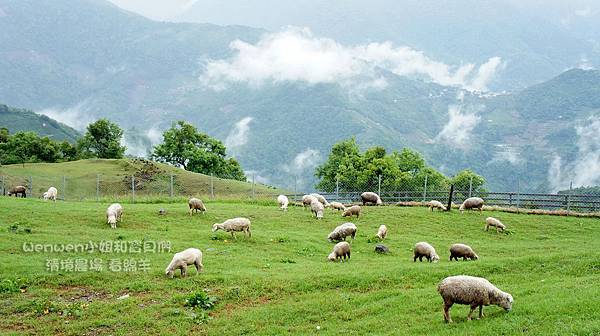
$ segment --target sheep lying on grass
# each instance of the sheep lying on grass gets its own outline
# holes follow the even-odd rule
[[[321,195],[317,193],[311,193],[310,196],[312,196],[318,200],[324,207],[328,207],[329,205],[328,201]]]
[[[357,205],[355,205],[348,208],[343,212],[342,217],[351,217],[355,215],[358,219],[359,215],[360,217],[361,207]]]
[[[177,269],[181,269],[181,277],[185,277],[187,273],[187,266],[194,264],[197,270],[197,273],[201,272],[203,268],[202,259],[202,252],[195,248],[189,248],[181,252],[177,253],[173,256],[172,260],[165,270],[165,274],[171,278],[173,278],[174,273]]]
[[[47,190],[49,191],[44,192],[42,196],[44,200],[48,200],[49,199],[54,201],[55,202],[57,198],[57,190],[55,187],[51,187]]]
[[[205,206],[201,200],[197,198],[190,198],[188,202],[189,208],[189,216],[193,215],[194,211],[196,213],[200,210],[202,214],[203,213],[207,210]]]
[[[11,188],[10,188],[8,192],[8,196],[16,195],[14,196],[17,197],[19,196],[17,195],[21,195],[22,198],[26,198],[26,194],[27,188],[23,186],[16,186]]]
[[[280,195],[277,197],[277,201],[281,210],[283,211],[287,211],[288,206],[289,202],[288,197],[284,195]]]
[[[335,202],[329,202],[329,207],[332,209],[345,211],[346,209],[346,208],[342,203],[333,201]]]
[[[378,239],[383,240],[386,238],[387,232],[387,227],[384,225],[380,225],[380,226],[376,235]]]
[[[334,246],[333,250],[329,255],[327,259],[331,261],[335,261],[339,258],[342,262],[346,260],[347,258],[349,261],[351,255],[350,248],[350,244],[347,242],[343,241],[338,243]]]
[[[345,223],[338,226],[329,234],[327,238],[329,242],[345,240],[347,236],[351,236],[353,240],[354,239],[356,234],[357,228],[355,224],[348,222],[349,223]]]
[[[476,197],[472,197],[468,198],[463,202],[459,208],[459,209],[463,214],[464,210],[472,209],[479,209],[480,213],[481,212],[484,204],[484,200],[482,198]]]
[[[112,203],[107,209],[106,213],[107,223],[110,224],[112,229],[116,229],[116,225],[117,221],[121,222],[122,220],[122,216],[123,210],[122,206],[118,203]]]
[[[315,198],[314,198],[311,203],[310,205],[311,207],[311,211],[315,216],[317,219],[321,219],[323,218],[324,210],[324,205]]]
[[[414,262],[416,262],[417,258],[422,262],[422,258],[425,257],[429,262],[433,262],[435,263],[439,261],[439,259],[440,259],[435,250],[434,247],[426,242],[420,242],[415,245],[414,250]]]
[[[445,211],[448,209],[442,203],[436,200],[430,200],[432,201],[428,202],[428,206],[432,212],[434,208],[435,208],[441,211]]]
[[[490,227],[495,227],[497,233],[506,229],[506,226],[501,222],[497,219],[492,217],[487,217],[486,219],[486,223],[485,230],[488,231]]]
[[[470,305],[471,309],[467,317],[471,321],[471,316],[474,310],[479,306],[479,318],[483,317],[482,307],[490,305],[496,305],[501,307],[508,311],[512,310],[513,297],[509,294],[500,290],[484,278],[475,277],[464,275],[448,277],[442,280],[438,286],[438,291],[442,297],[444,302],[443,312],[445,321],[451,323],[452,321],[449,310],[454,303],[461,304]]]
[[[364,192],[360,195],[363,205],[365,205],[368,203],[378,205],[382,205],[383,203],[380,197],[377,193],[371,192]]]
[[[468,259],[473,260],[477,260],[478,256],[473,250],[470,246],[463,244],[453,244],[450,248],[450,256],[449,260],[452,261],[454,258],[457,262],[459,257],[464,259],[462,260],[466,260]]]
[[[217,223],[213,224],[212,231],[213,232],[220,230],[227,232],[231,232],[232,238],[235,238],[234,232],[244,232],[244,235],[251,237],[251,233],[250,228],[251,223],[249,219],[241,217],[229,219],[222,223]]]

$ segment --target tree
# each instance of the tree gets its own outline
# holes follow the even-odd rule
[[[79,141],[78,146],[84,157],[94,157],[108,159],[118,159],[123,157],[126,147],[121,145],[120,143],[123,136],[123,131],[117,124],[105,119],[100,119],[95,122],[88,125],[86,133],[83,138]]]
[[[222,142],[198,131],[193,125],[183,121],[178,121],[170,128],[163,133],[163,142],[155,146],[153,151],[152,158],[157,161],[169,163],[183,168],[190,171],[207,174],[212,174],[219,177],[228,178],[239,180],[247,180],[238,162],[232,158],[226,159],[226,148]]]
[[[35,132],[18,132],[13,135],[9,135],[4,142],[0,143],[0,157],[3,164],[8,164],[32,162],[57,162],[62,158],[59,149],[59,145],[51,140],[47,137],[39,137]]]
[[[481,187],[486,183],[485,178],[477,174],[469,169],[465,169],[456,174],[452,180],[455,190],[464,194],[466,194],[462,196],[467,196],[470,189],[473,192],[482,192],[486,191]]]

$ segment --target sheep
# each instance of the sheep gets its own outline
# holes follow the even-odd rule
[[[484,204],[484,200],[482,198],[476,197],[472,197],[468,198],[463,202],[459,208],[459,209],[463,214],[464,210],[472,209],[479,209],[480,213],[481,212]]]
[[[383,240],[386,238],[387,232],[387,227],[385,225],[381,225],[378,230],[377,234],[376,235],[378,239]]]
[[[328,207],[329,205],[328,201],[321,195],[317,193],[311,193],[310,196],[312,196],[316,198],[319,202],[323,204],[323,206]]]
[[[339,258],[342,262],[346,260],[346,257],[349,261],[351,255],[350,248],[350,244],[344,241],[338,243],[334,246],[333,250],[328,256],[328,260],[332,261],[336,261]]]
[[[176,269],[181,269],[181,277],[185,277],[187,273],[187,266],[194,264],[197,270],[197,274],[203,270],[202,257],[202,253],[199,249],[193,248],[189,248],[185,250],[174,255],[170,263],[165,270],[165,274],[171,278],[173,278],[174,273]]]
[[[284,195],[280,195],[277,197],[277,201],[281,210],[283,211],[287,211],[287,209],[289,202],[288,197]]]
[[[422,258],[424,257],[430,262],[432,262],[437,263],[440,259],[435,250],[434,247],[426,242],[420,242],[415,245],[414,250],[414,262],[416,262],[417,258],[422,262]]]
[[[189,210],[189,215],[192,216],[194,211],[195,212],[197,213],[199,209],[203,214],[206,210],[206,208],[205,206],[201,200],[196,198],[190,198],[188,202]]]
[[[8,192],[8,196],[16,195],[14,196],[17,197],[20,194],[22,198],[26,198],[26,196],[27,188],[23,186],[19,185],[20,186],[17,186],[10,188]]]
[[[222,230],[231,233],[233,239],[234,237],[235,239],[234,232],[242,232],[249,237],[251,237],[251,231],[250,229],[251,223],[249,219],[241,217],[229,219],[222,223],[215,223],[212,228],[212,232],[216,232],[218,230]]]
[[[107,223],[110,224],[112,229],[116,229],[116,225],[117,221],[122,222],[122,216],[123,210],[122,206],[118,203],[112,203],[107,209],[106,213]]]
[[[449,252],[450,250],[450,256],[449,260],[452,261],[454,258],[457,262],[459,258],[463,257],[463,261],[468,259],[473,260],[477,260],[478,256],[473,250],[470,246],[463,244],[454,244],[450,247]]]
[[[444,320],[449,323],[453,323],[449,311],[454,303],[461,304],[470,305],[471,309],[467,317],[471,321],[471,316],[474,310],[479,306],[479,318],[483,317],[482,308],[491,304],[499,306],[508,311],[512,310],[513,297],[508,293],[504,292],[483,278],[463,275],[451,276],[444,279],[438,284],[438,291],[443,299],[443,310]]]
[[[324,211],[324,207],[322,203],[320,202],[315,198],[314,198],[310,205],[311,207],[311,211],[315,216],[318,219],[322,219],[323,217]]]
[[[345,240],[347,236],[351,236],[351,237],[354,241],[357,229],[357,228],[355,224],[348,222],[342,224],[338,226],[329,234],[327,238],[329,242]]]
[[[302,198],[302,202],[304,207],[310,206],[310,205],[314,199],[317,199],[314,196],[310,195],[304,195]]]
[[[335,202],[329,202],[329,207],[332,209],[339,210],[337,211],[341,210],[344,211],[346,208],[342,203],[333,201]]]
[[[46,200],[50,199],[56,202],[57,196],[57,189],[54,187],[50,187],[47,191],[43,193],[42,197]]]
[[[342,217],[351,217],[354,215],[356,215],[357,219],[360,215],[361,209],[361,207],[357,205],[355,205],[348,208],[343,212]]]
[[[485,221],[486,221],[486,223],[485,230],[488,231],[490,227],[495,227],[497,233],[501,231],[503,232],[506,228],[506,226],[501,222],[497,219],[492,217],[487,217]]]
[[[370,203],[377,205],[382,205],[383,203],[380,197],[377,193],[371,192],[364,192],[360,195],[363,205],[367,205],[365,204]]]
[[[167,210],[163,208],[159,209],[158,214],[162,216],[163,216],[167,214]]]
[[[428,206],[433,213],[433,209],[436,208],[441,211],[445,211],[448,209],[442,203],[436,200],[430,200],[432,201],[428,202]]]

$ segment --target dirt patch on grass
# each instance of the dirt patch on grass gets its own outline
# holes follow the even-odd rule
[[[73,302],[77,301],[86,302],[90,302],[94,300],[107,300],[112,299],[115,295],[102,291],[98,291],[87,287],[79,286],[62,286],[56,289],[57,295],[62,301]]]
[[[213,317],[218,317],[222,314],[230,315],[236,310],[245,308],[250,307],[254,307],[270,303],[272,299],[267,296],[262,296],[257,298],[253,299],[244,300],[240,302],[234,303],[230,303],[226,304],[210,314]]]

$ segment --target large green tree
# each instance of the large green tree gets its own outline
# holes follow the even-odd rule
[[[35,132],[18,132],[13,135],[7,135],[0,144],[0,160],[2,164],[8,164],[32,162],[57,162],[63,159],[60,148],[60,144],[51,140],[47,137],[39,137]]]
[[[121,145],[121,140],[123,136],[123,131],[117,124],[112,122],[107,119],[100,119],[95,122],[88,125],[87,130],[83,138],[79,140],[78,146],[83,156],[88,157],[94,157],[108,159],[122,159],[126,149],[126,147]]]
[[[163,133],[163,142],[154,147],[152,156],[155,160],[172,164],[183,168],[190,171],[206,174],[212,174],[219,177],[241,180],[246,180],[244,173],[239,164],[234,158],[226,158],[226,148],[222,142],[205,134],[200,132],[192,125],[183,121],[178,121],[170,128]]]

